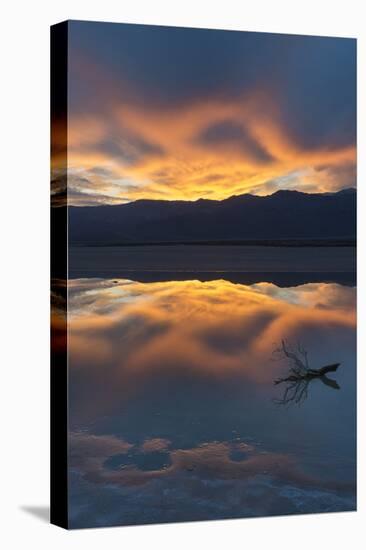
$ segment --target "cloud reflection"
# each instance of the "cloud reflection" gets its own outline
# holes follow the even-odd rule
[[[180,474],[198,477],[202,480],[208,479],[225,480],[245,480],[264,475],[301,486],[315,486],[319,489],[338,490],[345,487],[344,483],[322,480],[305,473],[297,463],[295,458],[286,454],[270,452],[246,443],[208,441],[194,448],[185,449],[155,450],[153,440],[147,440],[140,448],[112,436],[97,436],[73,432],[69,436],[71,465],[90,481],[97,483],[108,483],[126,486],[142,485],[159,478]],[[156,460],[159,453],[163,460]],[[349,491],[352,486],[348,483],[346,487]]]
[[[311,358],[314,368],[339,359],[348,343],[353,345],[355,326],[355,289],[339,285],[316,283],[285,289],[266,283],[251,285],[235,284],[222,280],[204,282],[188,281],[142,283],[126,280],[78,279],[69,281],[69,359],[72,384],[71,404],[75,411],[73,419],[94,416],[114,410],[159,377],[163,379],[193,377],[200,381],[229,380],[233,377],[253,383],[267,385],[281,374],[281,365],[270,360],[274,345],[285,336],[290,342],[302,341],[313,354]],[[88,399],[80,398],[79,386]]]

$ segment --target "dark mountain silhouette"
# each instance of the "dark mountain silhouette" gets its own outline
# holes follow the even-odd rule
[[[206,242],[256,240],[260,241],[277,240],[323,240],[356,239],[356,189],[346,189],[335,193],[311,194],[294,191],[280,191],[264,197],[247,194],[232,197],[221,201],[201,199],[193,202],[185,201],[140,200],[122,205],[69,208],[69,240],[71,244],[96,244],[101,245],[170,242]]]

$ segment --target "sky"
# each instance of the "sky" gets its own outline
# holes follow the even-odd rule
[[[280,189],[294,189],[306,192],[332,192],[356,185],[356,40],[350,39],[163,27],[111,23],[69,22],[68,107],[68,204],[81,205],[117,204],[142,199],[178,200],[221,199],[245,193],[268,195]],[[61,168],[54,158],[54,178]]]

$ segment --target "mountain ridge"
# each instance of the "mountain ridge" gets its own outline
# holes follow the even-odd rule
[[[309,239],[354,239],[356,235],[356,201],[357,193],[355,188],[348,188],[332,193],[306,193],[294,190],[279,190],[270,195],[262,196],[249,194],[235,195],[222,200],[200,199],[193,201],[173,201],[142,199],[128,203],[116,205],[69,207],[69,239],[72,244],[82,243],[92,244],[175,242],[254,240]]]

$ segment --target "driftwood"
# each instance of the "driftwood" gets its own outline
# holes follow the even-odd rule
[[[305,373],[293,374],[285,378],[280,378],[275,380],[274,383],[276,385],[283,382],[291,381],[295,381],[303,379],[312,379],[318,377],[324,377],[327,373],[336,371],[340,365],[340,363],[336,363],[329,365],[325,366],[319,369],[308,369]]]
[[[275,400],[277,404],[288,405],[292,402],[299,404],[307,398],[308,392],[308,387],[311,381],[315,379],[319,379],[326,385],[334,389],[340,389],[337,382],[327,377],[326,374],[337,370],[341,363],[333,363],[317,369],[310,368],[308,360],[308,353],[298,344],[297,350],[290,349],[283,339],[280,347],[275,349],[274,353],[278,359],[286,358],[290,361],[289,374],[287,377],[279,378],[274,381],[274,385],[285,383],[286,387],[282,398]]]

